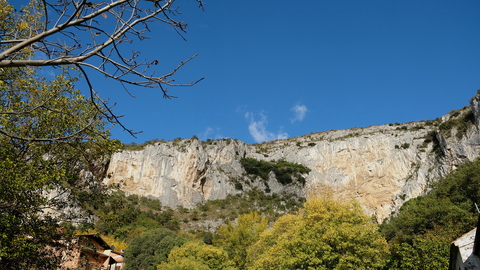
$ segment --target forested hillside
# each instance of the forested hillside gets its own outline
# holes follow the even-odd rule
[[[325,196],[311,198],[302,205],[292,203],[284,214],[280,214],[276,198],[255,194],[245,198],[239,197],[200,204],[194,209],[159,207],[158,202],[132,195],[127,197],[120,193],[113,194],[105,205],[118,205],[117,209],[99,207],[98,215],[103,216],[108,212],[110,216],[117,217],[114,221],[115,226],[108,226],[102,217],[95,226],[94,230],[123,242],[126,247],[126,269],[158,269],[188,269],[433,269],[448,269],[450,242],[475,227],[478,215],[475,205],[480,196],[480,159],[463,165],[440,181],[432,185],[429,194],[407,201],[393,217],[379,226],[372,218],[364,215],[355,201],[337,201],[333,192],[326,192]],[[214,231],[189,229],[189,224],[212,219],[221,215],[227,222]],[[141,240],[152,238],[147,234],[166,229],[171,230],[177,238],[164,238],[156,242]],[[153,247],[166,255],[141,263],[134,260],[144,251],[146,256]],[[167,246],[163,241],[172,241]],[[239,215],[233,217],[232,212]]]
[[[480,160],[461,166],[454,172],[432,186],[432,191],[426,195],[408,201],[395,216],[380,226],[364,215],[355,202],[337,202],[334,195],[307,200],[303,206],[291,208],[290,214],[272,214],[273,207],[261,208],[264,203],[274,205],[275,198],[253,195],[232,209],[229,205],[242,199],[209,202],[194,209],[176,209],[162,208],[154,201],[132,195],[127,197],[119,193],[113,194],[105,205],[117,205],[116,210],[105,206],[99,207],[98,216],[102,217],[93,229],[107,236],[112,236],[126,246],[127,267],[138,270],[127,261],[132,258],[129,252],[140,253],[148,247],[164,248],[163,242],[146,242],[139,239],[149,239],[146,233],[165,228],[172,230],[183,240],[176,240],[168,247],[173,248],[169,256],[164,256],[148,265],[154,270],[157,264],[162,264],[161,269],[306,269],[310,267],[333,269],[425,269],[448,269],[449,243],[475,226],[478,215],[475,205],[480,195]],[[214,232],[194,230],[185,231],[179,228],[187,228],[188,224],[212,218],[213,213],[231,220]],[[106,212],[113,218],[108,226]],[[232,217],[232,211],[241,215]],[[247,212],[256,208],[257,212]],[[174,248],[179,242],[184,244]],[[373,245],[367,248],[366,243]],[[216,254],[211,257],[206,254]]]

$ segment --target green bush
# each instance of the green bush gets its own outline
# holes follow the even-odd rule
[[[165,140],[161,139],[153,139],[140,144],[135,144],[137,143],[133,142],[129,144],[124,144],[123,147],[124,150],[137,151],[139,151],[145,149],[145,147],[149,145],[153,145],[156,143],[162,143],[166,142]]]
[[[156,270],[158,265],[162,262],[166,262],[168,254],[169,254],[172,248],[183,245],[187,240],[179,236],[174,232],[164,228],[159,228],[161,229],[152,230],[135,237],[129,244],[125,252],[125,270],[135,270],[139,269],[150,270]]]
[[[131,195],[126,197],[123,191],[117,191],[103,197],[103,201],[99,201],[90,205],[85,203],[85,208],[94,212],[98,219],[95,224],[95,230],[102,234],[111,235],[123,241],[127,241],[138,232],[144,232],[153,229],[164,227],[174,230],[179,230],[178,222],[175,218],[173,210],[168,208],[162,211],[161,203],[157,200],[153,200],[145,197],[140,197],[136,195]]]
[[[304,198],[300,197],[292,193],[283,193],[279,194],[273,193],[269,194],[264,190],[262,190],[257,187],[251,187],[240,194],[232,195],[228,195],[224,200],[209,200],[204,203],[208,207],[208,211],[203,212],[198,204],[196,209],[192,209],[190,212],[197,211],[197,214],[193,217],[203,220],[213,220],[218,219],[226,221],[235,219],[238,214],[248,213],[253,209],[273,220],[282,214],[289,213],[295,213],[304,201]],[[184,213],[179,215],[180,220],[186,219],[191,221],[191,216]],[[186,227],[191,226],[187,224]],[[193,222],[189,222],[191,225]],[[184,227],[183,229],[189,229]]]
[[[451,132],[454,127],[457,131],[456,136],[460,138],[464,136],[469,127],[474,124],[474,116],[473,112],[470,108],[466,108],[466,112],[462,114],[458,111],[451,112],[451,119],[440,124],[439,127],[440,133],[448,137],[451,136]]]
[[[303,165],[295,163],[288,162],[284,160],[274,161],[267,161],[259,160],[252,158],[244,158],[240,160],[241,164],[246,172],[251,175],[257,176],[266,181],[268,180],[268,176],[270,172],[273,172],[278,182],[284,185],[292,183],[294,179],[298,180],[301,176],[303,174],[309,173],[311,170]],[[305,179],[303,178],[299,182],[305,185]]]
[[[190,219],[193,221],[198,221],[200,219],[197,211],[193,211],[190,215]]]
[[[201,211],[204,212],[208,211],[209,209],[209,208],[208,204],[202,203],[204,204],[199,204],[197,208]]]
[[[381,231],[391,246],[392,252],[391,269],[448,269],[448,260],[442,260],[439,267],[437,259],[435,264],[431,264],[431,258],[449,258],[449,243],[475,227],[478,217],[475,204],[480,201],[480,159],[475,161],[467,163],[459,167],[443,179],[432,185],[432,191],[426,195],[407,201],[401,208],[398,214],[380,226]]]
[[[408,143],[403,143],[400,147],[403,149],[408,149],[410,146],[410,144]]]
[[[243,190],[243,186],[242,183],[238,182],[235,182],[234,186],[236,190]]]

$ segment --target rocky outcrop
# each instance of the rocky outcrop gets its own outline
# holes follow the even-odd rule
[[[432,182],[437,180],[466,161],[475,159],[479,155],[480,137],[479,128],[480,96],[476,95],[471,101],[471,105],[435,120],[321,132],[294,138],[253,145],[248,145],[238,140],[226,139],[203,142],[196,139],[177,140],[152,144],[139,151],[122,151],[112,155],[105,183],[121,183],[124,191],[128,194],[135,194],[159,199],[164,205],[192,207],[207,200],[222,199],[228,195],[241,192],[235,184],[241,182],[250,184],[243,185],[243,189],[257,187],[275,193],[292,192],[302,196],[308,196],[330,190],[340,199],[355,199],[360,203],[367,214],[375,215],[378,221],[382,221],[395,211],[407,200],[425,193]],[[271,173],[267,182],[258,178],[250,181],[239,161],[243,158],[253,158],[266,161],[281,160],[301,164],[311,169],[304,186],[297,184],[282,185],[276,181],[275,174]]]
[[[225,198],[227,194],[233,194],[237,192],[229,179],[243,172],[239,162],[241,155],[244,156],[249,147],[244,143],[234,140],[218,140],[209,144],[203,143],[198,140],[177,140],[172,142],[160,143],[146,146],[142,151],[124,151],[114,154],[111,159],[107,174],[106,183],[120,183],[123,190],[129,194],[135,194],[160,199],[164,205],[173,206],[180,205],[191,207],[206,200]]]

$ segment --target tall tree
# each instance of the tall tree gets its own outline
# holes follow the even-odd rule
[[[106,122],[121,124],[107,103],[95,92],[88,76],[87,68],[123,84],[159,88],[169,98],[166,87],[176,85],[171,77],[186,63],[181,63],[166,74],[157,75],[149,69],[157,64],[158,60],[139,60],[137,51],[128,56],[121,46],[135,39],[140,40],[147,38],[148,24],[154,21],[169,24],[180,33],[185,30],[186,24],[171,19],[179,12],[174,0],[159,1],[121,0],[108,1],[66,0],[33,0],[25,7],[12,6],[7,0],[0,0],[0,263],[2,269],[55,269],[59,261],[50,247],[61,244],[65,234],[66,223],[73,222],[78,223],[87,220],[79,207],[84,201],[100,198],[105,188],[96,176],[102,176],[102,161],[119,146],[119,142],[110,140]],[[45,67],[53,67],[56,75],[54,79],[44,79],[39,71]],[[80,91],[74,87],[80,74],[90,87],[85,91]]]
[[[230,258],[238,269],[245,269],[247,253],[248,248],[256,242],[261,232],[262,232],[267,228],[268,220],[261,216],[256,212],[251,212],[251,213],[240,215],[235,223],[230,222],[226,225],[221,226],[217,231],[218,237],[215,242],[215,244],[220,246],[228,252]]]
[[[94,175],[100,176],[102,169],[102,161],[108,153],[117,148],[118,142],[111,140],[97,109],[90,100],[73,87],[74,78],[69,77],[68,73],[61,74],[51,81],[47,81],[37,76],[34,69],[0,69],[0,114],[0,126],[2,130],[0,138],[0,259],[3,269],[33,268],[42,269],[52,269],[52,265],[58,263],[45,247],[57,244],[65,235],[60,228],[64,222],[84,222],[84,214],[79,208],[83,201],[96,198],[104,188]]]
[[[142,269],[147,270],[156,270],[158,265],[163,262],[166,262],[169,253],[174,247],[181,246],[187,241],[185,239],[174,232],[164,228],[160,228],[146,232],[134,238],[125,251],[125,270],[138,270]]]
[[[233,267],[233,263],[228,258],[228,253],[221,248],[199,242],[191,241],[180,247],[173,248],[168,256],[168,262],[164,262],[158,266],[158,269],[169,270],[181,269],[184,270],[237,270]]]
[[[364,214],[358,204],[354,202],[338,202],[326,197],[307,200],[304,210],[297,215],[286,215],[279,218],[270,229],[261,234],[260,238],[248,251],[248,257],[247,269],[381,269],[385,265],[388,248],[385,239],[381,236],[372,220]]]

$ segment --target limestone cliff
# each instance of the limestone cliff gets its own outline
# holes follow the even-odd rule
[[[339,199],[354,199],[360,202],[366,213],[375,215],[380,222],[401,206],[403,202],[426,192],[430,183],[437,180],[466,161],[475,159],[479,155],[480,137],[479,127],[480,96],[476,95],[471,101],[470,106],[456,111],[435,120],[347,129],[316,133],[299,137],[259,144],[249,145],[237,140],[225,139],[203,142],[196,139],[176,140],[168,142],[158,142],[138,151],[122,151],[112,155],[105,183],[121,183],[124,191],[128,194],[135,194],[159,199],[165,205],[191,207],[206,200],[223,199],[229,194],[235,194],[243,191],[235,188],[235,184],[243,181],[245,190],[254,186],[274,193],[293,192],[303,196],[321,192],[328,186]],[[301,164],[311,169],[306,178],[305,185],[294,184],[282,185],[275,180],[275,174],[271,173],[267,182],[257,179],[250,181],[239,161],[243,158],[253,158],[266,161],[281,160]]]

